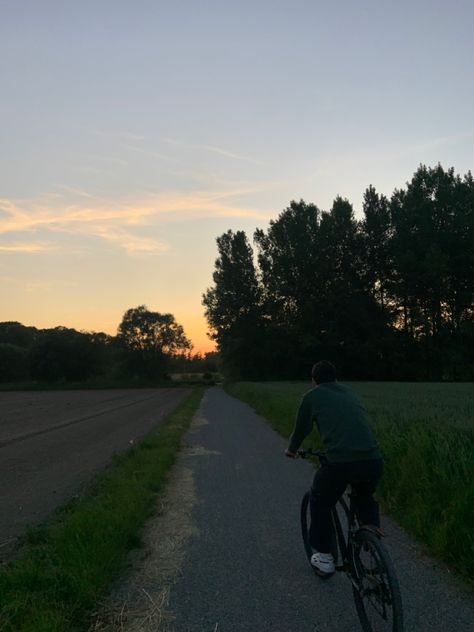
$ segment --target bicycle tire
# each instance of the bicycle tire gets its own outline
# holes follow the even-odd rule
[[[361,528],[355,534],[351,542],[351,558],[353,581],[353,594],[357,612],[364,632],[403,632],[403,613],[400,589],[394,566],[387,550],[378,535],[365,528]]]

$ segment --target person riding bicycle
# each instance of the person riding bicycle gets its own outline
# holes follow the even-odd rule
[[[331,510],[350,483],[355,495],[354,499],[357,518],[361,524],[380,527],[379,508],[373,494],[382,475],[383,463],[380,451],[375,438],[369,426],[366,413],[358,398],[351,389],[337,381],[336,369],[330,362],[322,361],[315,364],[312,369],[313,388],[304,395],[299,407],[293,432],[289,440],[289,446],[285,453],[288,458],[296,458],[298,448],[316,423],[326,452],[327,460],[316,472],[311,489],[310,507],[311,513],[310,542],[314,552],[310,560],[317,573],[325,577],[335,572],[334,558],[331,552],[331,537],[332,533]]]

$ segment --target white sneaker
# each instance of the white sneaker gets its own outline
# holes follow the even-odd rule
[[[311,556],[311,564],[314,569],[320,576],[324,577],[328,577],[335,572],[335,568],[334,559],[332,554],[328,554],[316,552]]]

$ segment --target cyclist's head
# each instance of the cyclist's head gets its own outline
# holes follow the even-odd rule
[[[335,366],[331,363],[327,361],[320,361],[313,366],[312,371],[312,377],[313,381],[317,384],[328,382],[332,382],[336,381],[337,376]]]

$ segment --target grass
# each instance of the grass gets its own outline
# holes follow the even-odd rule
[[[455,569],[465,578],[474,582],[474,384],[366,383],[351,383],[351,387],[359,393],[369,414],[370,420],[384,455],[385,473],[377,493],[383,506],[409,532],[422,542],[439,558]],[[298,404],[302,394],[310,388],[310,383],[242,383],[227,384],[227,392],[250,404],[258,413],[267,418],[276,431],[287,438],[291,433]],[[316,431],[306,441],[307,445],[317,443]]]
[[[156,495],[164,483],[166,474],[173,463],[182,438],[201,399],[204,389],[196,388],[184,402],[152,433],[126,453],[115,457],[112,468],[97,478],[90,494],[74,500],[56,514],[49,523],[29,532],[25,549],[21,555],[0,571],[0,632],[65,632],[87,627],[88,616],[113,579],[117,577],[123,568],[128,550],[140,545],[140,532],[147,518],[152,514]]]

